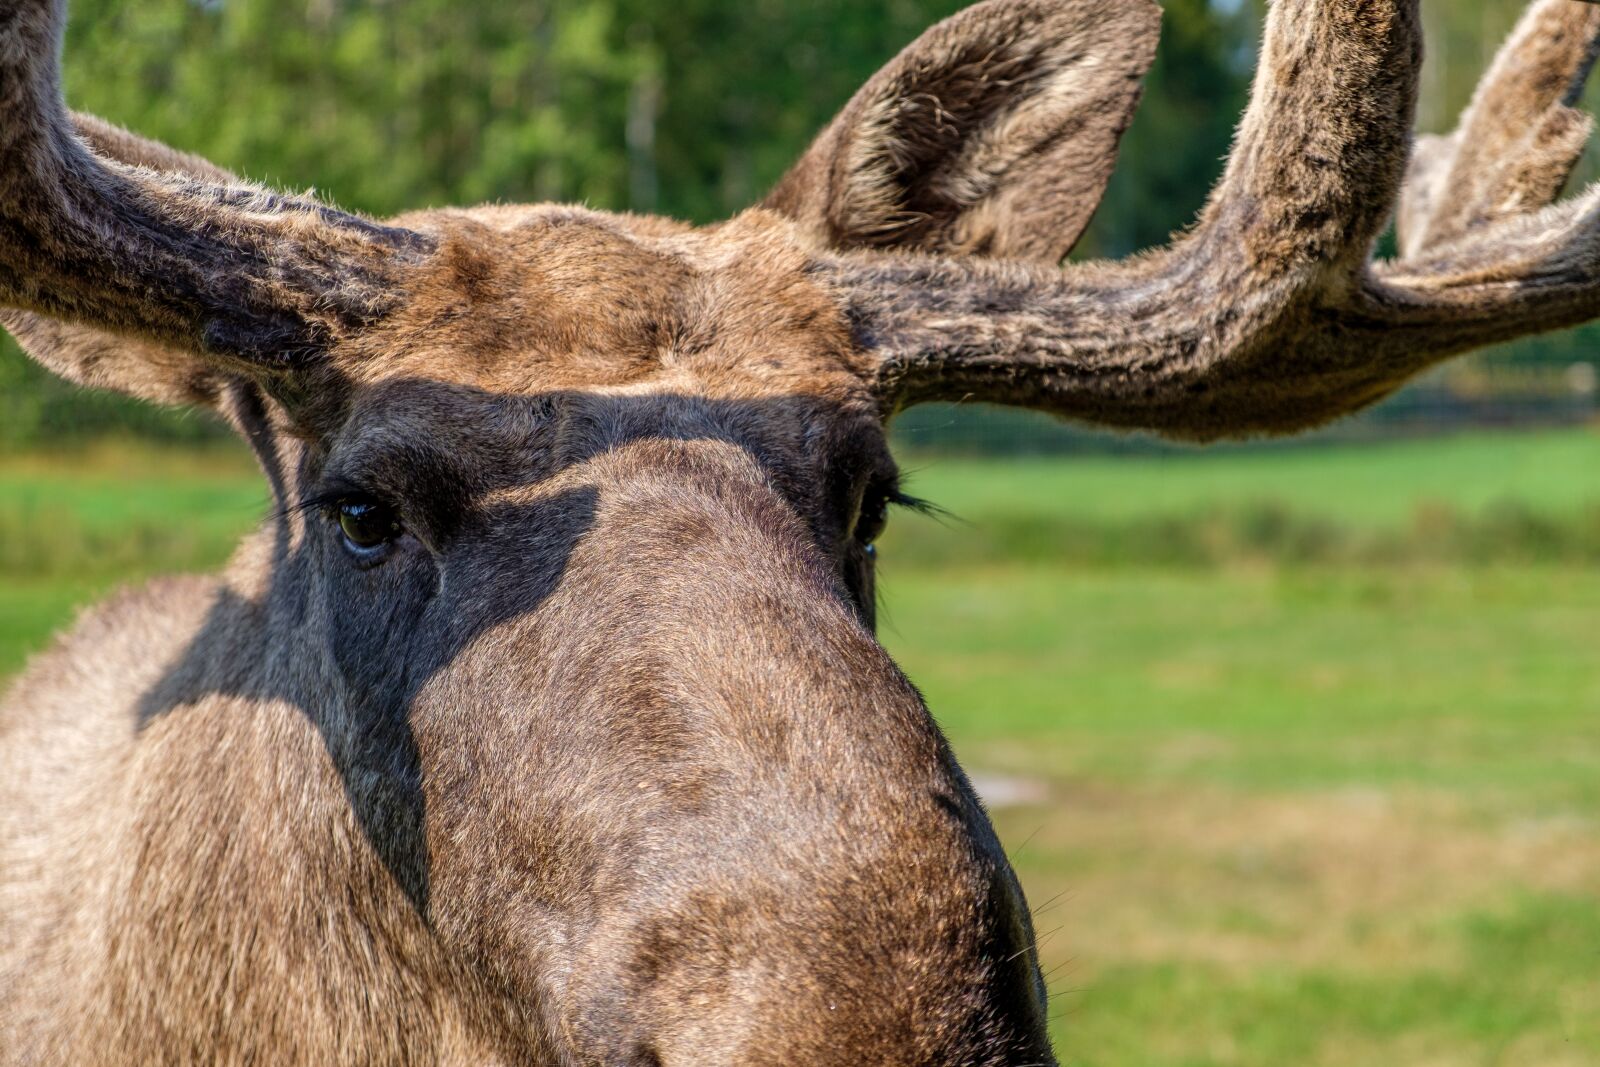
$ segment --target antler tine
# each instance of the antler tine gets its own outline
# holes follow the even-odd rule
[[[1540,0],[1528,9],[1486,73],[1454,134],[1420,137],[1402,197],[1397,223],[1401,256],[1416,257],[1499,219],[1540,210],[1560,195],[1592,132],[1593,120],[1574,107],[1600,50],[1600,7],[1563,0]]]
[[[1398,197],[1421,53],[1417,0],[1279,0],[1268,13],[1265,47],[1250,106],[1223,178],[1196,227],[1162,251],[1122,263],[1081,264],[1051,273],[1017,264],[952,263],[906,257],[843,257],[831,269],[849,295],[860,334],[881,353],[882,403],[891,411],[918,401],[971,399],[1039,408],[1063,416],[1192,439],[1299,431],[1368,405],[1444,358],[1493,342],[1583,322],[1600,315],[1600,190],[1539,212],[1567,175],[1584,123],[1570,112],[1570,98],[1591,54],[1594,10],[1562,0],[1542,0],[1493,71],[1455,145],[1427,147],[1412,176],[1407,242],[1427,252],[1373,269],[1367,258]],[[1496,123],[1521,113],[1539,120],[1529,138],[1498,131]]]
[[[1552,207],[1594,128],[1591,119],[1573,108],[1600,52],[1600,8],[1593,1],[1541,0],[1530,8],[1487,74],[1457,131],[1439,144],[1433,169],[1414,166],[1411,181],[1426,191],[1410,193],[1410,218],[1402,218],[1402,259],[1378,267],[1363,294],[1360,333],[1402,367],[1420,369],[1450,355],[1517,337],[1582,324],[1600,315],[1600,184]]]
[[[270,368],[322,350],[396,308],[406,268],[424,258],[432,246],[422,235],[375,224],[304,199],[281,196],[243,185],[119,164],[95,155],[78,139],[60,97],[58,59],[64,4],[59,0],[13,0],[0,7],[0,303],[197,352]],[[97,126],[90,137],[115,138],[116,130]]]
[[[1374,352],[1386,356],[1400,375],[1407,376],[1448,357],[1493,343],[1582,324],[1600,316],[1600,188],[1597,184],[1571,200],[1528,215],[1514,216],[1466,235],[1428,255],[1379,266],[1352,314],[1352,339],[1363,336]]]

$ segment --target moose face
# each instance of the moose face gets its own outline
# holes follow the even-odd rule
[[[354,522],[341,506],[363,508],[364,522],[386,528],[343,537],[352,563],[362,572],[442,551],[477,508],[513,504],[532,487],[553,485],[617,452],[670,441],[677,452],[742,466],[788,509],[868,626],[873,610],[872,545],[898,492],[870,362],[862,359],[837,296],[815,275],[792,222],[756,211],[709,233],[564,209],[530,210],[499,231],[460,219],[441,240],[448,271],[430,290],[430,299],[333,358],[316,387],[318,418],[337,425],[308,431],[316,442],[301,495],[348,527]],[[493,586],[493,575],[466,579],[479,590]]]
[[[1057,266],[1093,213],[1154,47],[1158,9],[1143,0],[990,0],[933,29],[867,84],[763,204],[715,228],[551,207],[434,211],[380,223],[243,184],[214,166],[64,109],[55,62],[62,17],[58,0],[17,0],[0,11],[0,305],[0,320],[46,365],[75,381],[218,410],[252,443],[281,507],[218,583],[123,604],[39,669],[0,728],[0,817],[0,845],[32,858],[20,878],[0,864],[0,1017],[21,1062],[295,1062],[1012,1067],[1052,1062],[1028,909],[984,813],[916,692],[873,639],[873,543],[899,490],[882,427],[902,407],[926,400],[987,400],[1192,439],[1302,429],[1369,403],[1450,354],[1600,315],[1595,193],[1551,207],[1588,134],[1565,100],[1596,55],[1600,6],[1538,0],[1457,133],[1408,158],[1421,35],[1415,0],[1279,0],[1269,17],[1260,78],[1226,173],[1197,225],[1166,248],[1128,262]],[[1367,254],[1399,204],[1401,260],[1373,265]]]
[[[273,637],[294,648],[293,702],[318,723],[389,894],[461,956],[495,961],[516,1003],[541,1005],[537,1028],[596,1063],[1046,1063],[1043,991],[1023,896],[979,805],[918,697],[871,636],[873,542],[898,491],[872,379],[835,294],[815,276],[794,223],[759,210],[707,234],[558,209],[534,209],[496,231],[459,218],[432,235],[448,268],[421,303],[325,363],[312,407],[279,401],[306,421],[251,434],[275,441],[292,505],[266,536],[277,561],[254,599],[269,615],[300,620]]]

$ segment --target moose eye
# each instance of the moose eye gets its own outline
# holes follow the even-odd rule
[[[335,508],[338,522],[347,545],[360,554],[369,555],[396,539],[401,532],[401,525],[393,509],[381,503],[366,499],[348,499],[338,502]]]
[[[879,489],[869,489],[863,500],[859,517],[857,522],[855,536],[859,543],[870,548],[882,534],[886,528],[891,500],[889,492]]]

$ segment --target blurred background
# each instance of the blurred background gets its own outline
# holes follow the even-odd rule
[[[979,407],[918,409],[893,428],[910,491],[947,509],[944,519],[898,516],[883,547],[884,635],[987,792],[1036,911],[1062,1062],[1089,1066],[1600,1065],[1600,327],[1485,352],[1440,370],[1375,410],[1305,439],[1191,451]],[[369,213],[482,200],[562,200],[712,221],[754,202],[866,76],[961,0],[182,0],[75,0],[64,60],[70,102],[267,183],[306,189]],[[270,504],[248,457],[212,420],[73,390],[45,376],[0,338],[0,680],[108,588],[157,572],[215,568]],[[1158,243],[1191,219],[1221,167],[1253,67],[1261,0],[1167,0],[1162,50],[1106,200],[1077,256],[1121,256]],[[1431,36],[1420,127],[1446,130],[1523,4],[1518,0],[1423,0]]]

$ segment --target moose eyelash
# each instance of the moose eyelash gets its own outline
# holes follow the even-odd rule
[[[955,517],[949,510],[932,501],[910,495],[896,488],[887,496],[887,501],[891,506],[904,509],[924,516],[941,520]]]
[[[374,494],[349,485],[335,485],[280,510],[277,517],[282,518],[310,513],[326,511],[335,507],[341,503],[353,499],[375,499]]]

